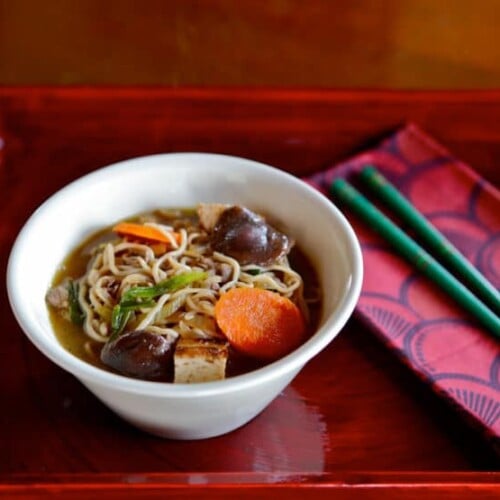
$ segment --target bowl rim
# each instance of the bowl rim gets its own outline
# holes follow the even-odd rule
[[[363,273],[363,259],[359,241],[353,229],[343,214],[331,200],[303,180],[281,169],[253,160],[233,155],[197,152],[176,152],[140,156],[116,162],[99,168],[77,178],[55,192],[39,205],[24,223],[12,246],[8,260],[6,277],[8,299],[14,315],[23,332],[38,349],[55,364],[77,377],[83,382],[111,387],[126,392],[161,397],[187,398],[194,397],[207,397],[216,394],[226,394],[259,385],[263,381],[277,378],[298,370],[323,349],[336,337],[353,312],[361,292]],[[200,161],[207,158],[224,159],[276,176],[280,176],[306,192],[321,207],[335,217],[345,234],[347,245],[352,256],[353,265],[350,283],[339,304],[322,325],[307,341],[287,355],[265,366],[250,372],[221,380],[194,384],[172,384],[136,379],[103,370],[84,361],[69,352],[59,344],[54,349],[54,342],[39,332],[38,326],[33,324],[23,316],[23,303],[15,283],[17,273],[20,269],[21,249],[33,225],[44,216],[44,212],[48,209],[67,193],[113,174],[118,171],[131,169],[138,162],[155,162],[166,158],[170,160],[179,157]]]

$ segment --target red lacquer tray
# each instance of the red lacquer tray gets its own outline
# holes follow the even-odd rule
[[[411,499],[423,492],[442,498],[497,497],[500,493],[499,459],[489,443],[449,405],[431,391],[354,317],[332,345],[323,351],[262,414],[246,426],[226,436],[203,441],[180,442],[157,439],[133,429],[105,408],[75,379],[47,360],[26,340],[10,312],[4,285],[1,292],[0,407],[0,496],[29,498],[58,493],[67,498],[87,498],[95,490],[108,497],[177,494],[191,497],[194,493],[216,498],[289,496],[342,497],[380,498],[382,494]],[[1,262],[4,275],[11,244],[24,221],[43,200],[68,182],[103,165],[134,156],[161,152],[199,151],[235,154],[271,164],[303,177],[363,150],[406,122],[416,122],[496,186],[500,186],[500,127],[500,92],[357,92],[263,89],[58,88],[6,88],[0,90],[0,185],[2,189]]]

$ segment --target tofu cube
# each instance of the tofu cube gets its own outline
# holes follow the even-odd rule
[[[206,231],[211,232],[216,224],[220,216],[231,205],[216,203],[206,204],[202,203],[198,205],[197,211],[201,225]]]
[[[180,338],[176,345],[174,355],[174,383],[194,383],[211,381],[224,379],[228,354],[228,344],[225,340],[213,339],[189,338]]]

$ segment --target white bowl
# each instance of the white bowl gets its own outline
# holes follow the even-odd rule
[[[248,422],[266,407],[290,382],[305,364],[333,340],[351,315],[359,296],[362,279],[362,257],[357,239],[350,225],[331,201],[300,180],[280,170],[246,159],[215,154],[181,153],[148,156],[121,162],[88,174],[60,190],[41,205],[28,220],[18,236],[10,255],[7,274],[7,284],[10,303],[18,322],[32,343],[52,361],[78,378],[86,387],[115,412],[139,428],[160,436],[179,439],[201,439],[226,433]],[[87,235],[122,218],[157,207],[192,206],[199,202],[224,202],[244,205],[256,211],[271,214],[296,240],[312,261],[319,275],[324,297],[322,318],[318,330],[307,342],[285,357],[261,369],[225,380],[198,384],[169,384],[132,379],[96,368],[70,354],[57,341],[49,320],[45,297],[56,269],[69,252]]]

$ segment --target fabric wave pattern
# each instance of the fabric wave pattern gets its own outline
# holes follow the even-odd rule
[[[356,314],[363,321],[419,375],[439,394],[447,398],[486,433],[498,447],[500,441],[500,351],[498,341],[485,331],[438,288],[393,252],[385,242],[353,215],[346,212],[360,239],[365,263],[364,283]],[[362,153],[347,161],[311,176],[306,181],[326,194],[333,178],[344,177],[364,191],[356,180],[357,171],[368,164],[374,165],[499,289],[500,281],[500,192],[482,178],[470,167],[454,157],[415,125],[411,124],[398,131],[375,148]],[[391,214],[380,205],[385,214]],[[367,196],[374,203],[374,196]]]

